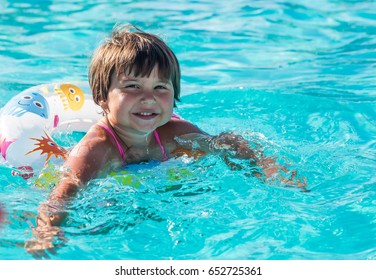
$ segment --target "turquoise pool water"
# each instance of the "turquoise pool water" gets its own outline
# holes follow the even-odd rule
[[[0,107],[22,90],[37,84],[59,81],[85,80],[90,53],[115,23],[132,22],[146,31],[162,34],[179,58],[182,70],[182,100],[176,112],[213,135],[223,131],[236,131],[250,141],[263,144],[267,154],[276,156],[307,178],[310,192],[263,183],[241,171],[231,171],[221,159],[211,156],[193,162],[183,158],[161,163],[153,163],[130,166],[127,174],[112,176],[92,181],[88,189],[78,195],[70,210],[71,214],[64,227],[67,244],[49,257],[55,259],[376,259],[376,38],[376,3],[372,1],[321,0],[310,3],[306,1],[181,1],[42,1],[11,0],[0,2]],[[0,227],[0,259],[33,259],[23,248],[24,242],[32,238],[30,225],[34,223],[37,207],[47,196],[48,190],[35,187],[20,178],[11,176],[9,167],[2,165],[0,169],[0,203],[6,212],[5,221]],[[59,139],[69,145],[78,140],[77,136]]]

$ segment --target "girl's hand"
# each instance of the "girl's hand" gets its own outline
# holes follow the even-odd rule
[[[265,181],[274,182],[278,180],[283,183],[287,187],[297,187],[301,188],[303,192],[310,192],[306,188],[308,184],[305,177],[299,178],[297,176],[298,171],[294,170],[290,171],[284,166],[277,164],[273,158],[266,157],[261,160],[262,172],[265,178]]]
[[[50,216],[46,214],[44,207],[41,207],[41,211],[40,211],[36,221],[37,227],[32,226],[32,232],[33,238],[25,243],[25,248],[27,252],[37,259],[48,259],[50,258],[47,252],[51,254],[57,254],[57,249],[65,245],[68,240],[64,235],[64,231],[60,227],[51,225],[55,215]]]
[[[285,186],[290,187],[299,187],[304,192],[310,192],[306,188],[308,185],[305,177],[299,178],[297,178],[297,172],[298,171],[294,170],[288,173],[292,173],[291,174],[290,178],[283,177],[279,175],[278,176],[279,180],[285,184]]]
[[[244,169],[244,167],[231,161],[228,157],[234,157],[240,159],[251,159],[251,165],[256,165],[261,168],[260,172],[254,172],[253,175],[265,181],[274,182],[278,180],[288,187],[297,187],[301,188],[303,192],[310,192],[305,188],[308,185],[305,177],[301,178],[297,178],[297,170],[289,171],[286,167],[279,164],[273,158],[264,156],[262,152],[252,150],[247,140],[245,140],[242,136],[231,133],[222,133],[212,139],[212,149],[218,151],[223,150],[226,154],[223,159],[232,170],[239,170]]]

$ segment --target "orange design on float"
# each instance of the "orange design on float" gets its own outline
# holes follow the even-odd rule
[[[38,144],[33,144],[37,146],[38,147],[33,150],[25,154],[25,156],[36,151],[41,151],[41,155],[46,154],[47,154],[46,162],[54,155],[57,159],[59,156],[65,160],[67,156],[67,151],[63,148],[61,147],[48,136],[46,132],[45,131],[46,138],[42,136],[42,139],[34,138],[29,138],[38,142],[36,143]]]

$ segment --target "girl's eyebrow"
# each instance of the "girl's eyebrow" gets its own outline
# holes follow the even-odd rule
[[[123,74],[121,74],[118,79],[120,82],[133,81],[138,81],[140,77],[136,77]],[[171,79],[159,78],[158,78],[157,82],[167,84],[172,84],[172,83]]]
[[[169,83],[173,84],[172,83],[171,79],[159,79],[158,82],[164,83],[167,84],[171,84]]]
[[[136,81],[138,80],[137,77],[122,75],[119,77],[119,81]]]

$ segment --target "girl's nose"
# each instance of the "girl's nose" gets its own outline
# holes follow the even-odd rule
[[[142,94],[141,101],[142,104],[152,104],[156,102],[155,97],[153,94],[153,92],[149,90],[144,90]]]

